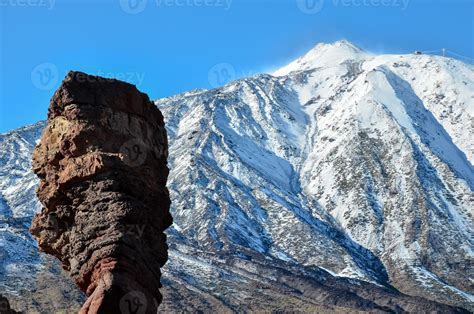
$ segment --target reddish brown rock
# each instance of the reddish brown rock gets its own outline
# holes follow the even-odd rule
[[[167,260],[166,235],[162,232],[173,223],[169,211],[170,202],[166,183],[168,174],[167,161],[167,138],[162,114],[145,94],[138,91],[135,86],[115,80],[91,76],[78,72],[70,72],[52,98],[48,114],[48,124],[33,155],[33,169],[40,179],[40,184],[37,194],[44,208],[33,220],[31,232],[37,239],[41,250],[58,258],[77,284],[87,294],[88,299],[81,309],[81,313],[155,313],[161,300],[160,287],[160,269]]]

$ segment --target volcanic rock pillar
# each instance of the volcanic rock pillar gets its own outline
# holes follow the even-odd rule
[[[48,124],[33,154],[33,170],[41,180],[37,194],[43,206],[42,211],[33,220],[31,232],[36,238],[42,251],[56,256],[77,284],[89,296],[80,313],[155,313],[161,300],[160,287],[160,269],[167,261],[167,246],[164,231],[173,222],[169,210],[170,202],[166,183],[168,174],[167,161],[167,137],[162,114],[146,95],[138,91],[135,86],[120,81],[93,76],[78,72],[70,72],[52,98],[48,113]]]

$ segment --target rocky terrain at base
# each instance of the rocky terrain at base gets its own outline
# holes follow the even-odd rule
[[[474,67],[453,59],[426,55],[372,55],[346,42],[318,45],[304,56],[276,72],[238,80],[218,89],[192,91],[154,102],[163,114],[169,139],[169,187],[174,224],[168,229],[169,259],[163,270],[161,312],[314,311],[324,312],[389,311],[433,312],[474,311],[473,264],[474,164]],[[45,124],[41,122],[0,136],[0,291],[10,299],[13,309],[33,311],[48,310],[37,278],[64,278],[53,295],[66,308],[77,309],[81,301],[73,284],[37,250],[27,231],[32,217],[40,209],[34,193],[37,183],[28,163]]]

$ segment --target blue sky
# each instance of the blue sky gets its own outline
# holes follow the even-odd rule
[[[195,88],[210,88],[223,83],[227,80],[269,71],[285,64],[312,48],[317,42],[330,42],[344,38],[372,52],[407,53],[417,50],[436,50],[444,47],[463,56],[474,58],[474,0],[429,1],[423,0],[171,0],[0,0],[0,133],[46,118],[49,100],[65,74],[72,69],[125,80],[136,85],[153,99],[171,95]]]

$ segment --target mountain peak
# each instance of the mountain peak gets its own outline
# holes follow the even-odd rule
[[[296,60],[274,72],[273,75],[278,76],[283,76],[295,71],[303,71],[313,69],[319,67],[330,66],[341,63],[349,59],[362,59],[367,53],[352,43],[344,39],[331,43],[319,43],[304,55]]]
[[[356,53],[364,52],[363,51],[363,50],[354,44],[349,41],[345,39],[341,39],[332,43],[319,43],[311,50],[310,51],[314,50],[329,49],[338,50],[342,49],[352,51]]]

